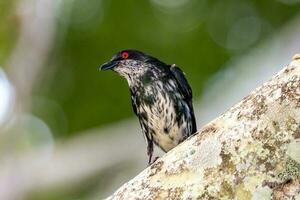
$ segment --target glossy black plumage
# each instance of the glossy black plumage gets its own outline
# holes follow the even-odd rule
[[[174,147],[191,135],[196,132],[196,122],[193,109],[192,100],[192,91],[181,69],[174,64],[168,65],[153,57],[136,50],[124,50],[114,55],[112,59],[101,67],[102,70],[111,69],[118,73],[126,79],[129,85],[131,96],[133,111],[138,117],[142,130],[147,142],[147,152],[149,156],[149,164],[151,163],[153,148],[153,142],[166,152]]]

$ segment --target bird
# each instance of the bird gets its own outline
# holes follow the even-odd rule
[[[127,49],[118,52],[107,62],[100,66],[100,70],[112,70],[127,80],[130,92],[133,110],[139,121],[147,145],[148,165],[151,165],[158,157],[152,163],[154,144],[161,148],[165,152],[169,151],[192,135],[197,131],[196,121],[192,101],[192,91],[183,71],[175,64],[170,65],[163,62],[158,59],[138,50],[131,49]]]

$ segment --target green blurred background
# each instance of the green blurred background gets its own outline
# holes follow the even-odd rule
[[[128,94],[128,85],[113,73],[99,73],[98,67],[111,58],[112,54],[122,49],[131,48],[142,50],[168,63],[175,63],[182,67],[186,74],[194,91],[196,99],[200,94],[204,83],[211,75],[217,71],[233,56],[243,53],[274,32],[295,15],[299,13],[300,5],[288,5],[278,1],[198,1],[194,0],[164,1],[136,1],[130,0],[126,1],[92,0],[88,1],[80,0],[68,0],[64,1],[57,1],[56,10],[59,14],[56,18],[57,28],[53,47],[45,67],[45,73],[40,74],[42,80],[40,84],[35,87],[33,109],[35,114],[45,120],[53,130],[56,137],[69,137],[82,130],[114,122],[132,116],[132,112]],[[0,29],[0,63],[4,63],[11,50],[18,34],[18,25],[14,10],[16,1],[4,1],[0,3],[1,8]],[[56,110],[44,108],[48,101],[53,101],[60,107]],[[63,120],[53,121],[53,116],[59,116],[62,111],[65,115]]]
[[[195,101],[201,98],[207,82],[212,76],[224,68],[225,64],[234,58],[243,56],[279,31],[300,13],[300,0],[268,0],[262,1],[256,0],[250,1],[230,0],[226,1],[216,0],[148,0],[140,1],[128,0],[124,1],[110,0],[52,0],[53,9],[47,8],[47,0],[0,0],[0,65],[14,86],[14,79],[9,77],[14,75],[9,62],[22,34],[22,18],[27,13],[34,12],[33,17],[43,17],[43,13],[52,12],[53,22],[45,27],[51,26],[53,33],[47,54],[34,78],[34,83],[31,87],[29,105],[26,112],[40,120],[48,127],[53,148],[59,144],[83,135],[86,130],[100,129],[104,127],[115,126],[115,122],[121,122],[133,116],[127,83],[113,72],[102,72],[98,71],[99,66],[110,59],[113,54],[120,50],[129,48],[138,49],[156,57],[170,64],[176,63],[184,70],[193,89]],[[132,164],[124,163],[120,166],[112,166],[108,169],[98,171],[96,176],[87,177],[71,186],[56,188],[45,189],[41,192],[28,190],[21,198],[36,199],[93,199],[90,194],[98,190],[97,195],[100,199],[110,182],[106,180],[118,170],[122,174],[131,169]],[[20,4],[28,4],[30,8],[20,8]],[[109,134],[105,130],[96,134]],[[32,73],[29,69],[24,76]],[[122,151],[122,146],[114,146]],[[135,136],[142,138],[139,132]],[[15,95],[18,99],[18,89]],[[143,147],[137,151],[144,151]]]

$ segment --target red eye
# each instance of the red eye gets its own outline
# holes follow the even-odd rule
[[[128,52],[123,52],[121,55],[121,56],[123,59],[127,59],[129,56]]]

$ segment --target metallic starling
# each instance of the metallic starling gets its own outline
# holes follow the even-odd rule
[[[183,141],[192,134],[196,132],[196,124],[192,102],[192,91],[181,69],[174,64],[169,65],[153,57],[136,50],[124,50],[114,55],[110,61],[101,66],[101,70],[106,70],[110,69],[116,72],[127,80],[130,90],[133,110],[138,117],[145,138],[147,143],[147,153],[149,157],[148,164],[151,164],[153,149],[153,143],[159,146],[163,151],[167,152]]]

